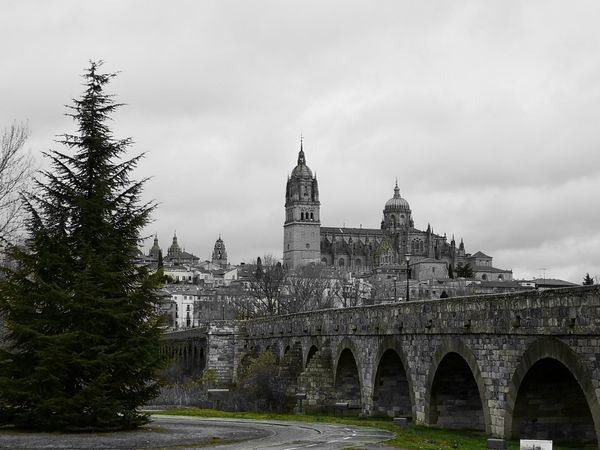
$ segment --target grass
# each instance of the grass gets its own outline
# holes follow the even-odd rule
[[[405,450],[485,450],[487,437],[485,433],[476,431],[463,431],[434,428],[417,425],[411,425],[405,428],[396,427],[389,418],[338,417],[321,415],[305,415],[283,414],[248,412],[229,412],[210,409],[190,408],[192,409],[177,409],[160,411],[154,414],[185,415],[183,416],[234,418],[241,419],[295,421],[299,422],[343,424],[375,428],[391,432],[394,437],[384,443],[388,446]],[[519,441],[508,441],[508,450],[519,450]],[[560,446],[553,446],[553,450],[569,450],[569,448]]]
[[[414,425],[404,428],[400,428],[393,425],[390,419],[363,418],[357,417],[339,417],[315,415],[300,415],[245,412],[227,412],[208,409],[201,409],[194,408],[179,410],[167,410],[158,412],[155,414],[186,415],[184,416],[235,418],[262,420],[272,420],[297,421],[315,423],[325,423],[344,424],[375,428],[391,432],[395,436],[384,443],[389,446],[406,450],[451,450],[455,449],[468,450],[486,450],[486,436],[483,432],[447,430]],[[519,450],[519,444],[512,441],[509,445],[509,450]]]

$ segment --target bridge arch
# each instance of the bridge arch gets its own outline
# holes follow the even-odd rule
[[[386,336],[376,352],[371,380],[373,380],[372,392],[373,404],[373,413],[400,416],[410,416],[415,417],[415,401],[414,384],[409,370],[408,359],[404,351],[393,337]]]
[[[312,337],[303,347],[303,367],[306,368],[308,364],[316,352],[320,351],[322,349],[322,345],[316,337]]]
[[[309,349],[307,353],[305,358],[303,367],[306,368],[309,364],[313,357],[319,350],[317,346],[313,344]]]
[[[477,422],[486,433],[491,434],[491,424],[487,391],[475,356],[468,346],[459,338],[450,338],[443,341],[433,356],[432,361],[426,383],[425,408],[425,423],[429,425],[439,425],[449,428],[477,428]]]
[[[549,337],[535,340],[523,354],[508,386],[504,431],[507,439],[519,434],[519,429],[529,434],[537,434],[532,438],[543,436],[556,440],[566,440],[571,441],[596,439],[596,444],[600,443],[600,405],[592,381],[592,376],[579,355],[574,352],[568,344],[556,338]],[[526,422],[527,397],[537,400],[541,398],[548,400],[554,405],[577,414],[586,413],[585,407],[590,408],[587,420],[589,426],[587,430],[579,428],[587,421],[585,417],[579,417],[576,421],[578,428],[568,421],[572,414],[562,414],[562,423],[555,423],[560,417],[550,417],[554,425],[544,426],[544,420],[540,421],[538,417],[532,425]],[[562,434],[555,435],[556,431]]]
[[[358,353],[357,349],[353,342],[349,338],[345,337],[337,347],[336,355],[333,361],[333,368],[335,392],[338,400],[348,401],[355,406],[362,406],[364,402],[362,393],[363,379],[360,362],[357,357]]]

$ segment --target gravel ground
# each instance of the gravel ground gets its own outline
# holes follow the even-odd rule
[[[218,444],[229,443],[268,436],[267,431],[241,425],[234,427],[227,425],[215,424],[209,427],[200,427],[192,423],[156,418],[153,422],[146,426],[134,431],[80,434],[50,433],[32,433],[4,431],[0,432],[0,448],[5,449],[109,449],[158,449],[207,447]]]
[[[135,431],[102,433],[76,434],[54,433],[29,433],[6,430],[0,431],[0,449],[152,449],[175,450],[212,447],[217,446],[223,450],[270,449],[295,449],[326,450],[347,448],[364,449],[383,449],[388,448],[380,442],[390,437],[389,433],[378,430],[335,424],[310,424],[295,422],[238,420],[234,419],[211,419],[177,416],[153,416],[150,424]]]

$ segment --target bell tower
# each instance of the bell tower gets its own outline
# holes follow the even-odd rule
[[[320,262],[320,204],[317,179],[306,164],[302,138],[297,164],[288,178],[286,188],[283,259],[287,268],[292,269],[306,264]]]
[[[215,243],[214,248],[211,259],[211,262],[224,267],[228,265],[227,258],[227,254],[224,242],[219,234],[219,237]]]

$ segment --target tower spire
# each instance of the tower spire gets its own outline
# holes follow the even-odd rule
[[[305,157],[303,149],[303,137],[301,133],[300,140],[300,151],[298,157],[298,165],[305,165]]]
[[[394,191],[394,198],[400,198],[400,194],[398,185],[398,181],[396,177],[396,181]]]

